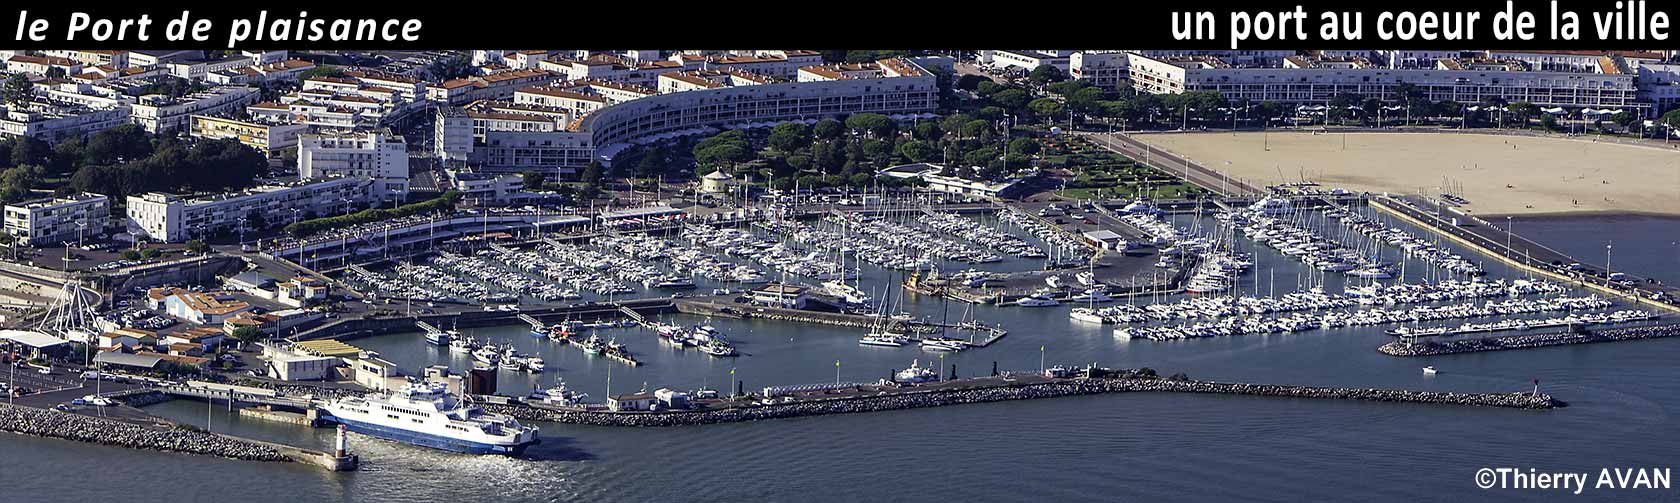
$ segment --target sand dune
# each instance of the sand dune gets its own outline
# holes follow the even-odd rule
[[[1236,133],[1152,134],[1138,137],[1211,168],[1225,170],[1232,176],[1264,184],[1307,180],[1358,191],[1437,194],[1451,184],[1471,203],[1464,209],[1484,215],[1605,212],[1680,215],[1680,150],[1573,139],[1460,133],[1340,133],[1274,132],[1270,133]]]

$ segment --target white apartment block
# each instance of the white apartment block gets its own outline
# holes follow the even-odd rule
[[[610,101],[605,97],[552,87],[529,87],[516,90],[513,94],[513,102],[517,104],[533,105],[561,109],[579,116],[597,111],[609,105]]]
[[[55,144],[60,141],[93,133],[106,129],[130,123],[128,106],[99,109],[76,105],[65,105],[45,103],[36,103],[25,106],[9,105],[3,108],[4,116],[0,118],[0,133],[14,137],[31,137]]]
[[[67,75],[76,75],[80,73],[84,64],[65,58],[48,56],[37,56],[18,54],[7,59],[5,63],[5,71],[12,73],[22,73],[46,76],[50,71],[55,69],[63,71]]]
[[[108,66],[115,68],[124,68],[128,66],[128,52],[115,50],[43,50],[39,53],[45,56],[69,59],[87,67]]]
[[[463,198],[484,205],[501,205],[512,201],[524,187],[524,180],[520,174],[510,173],[491,173],[454,170],[447,171],[453,189],[461,193]]]
[[[480,100],[511,99],[516,89],[527,87],[548,85],[556,80],[556,75],[547,71],[525,69],[500,72],[482,76],[477,76],[447,81],[436,86],[430,86],[425,89],[428,99],[440,103],[458,105]]]
[[[1238,67],[1213,56],[1177,56],[1155,57],[1134,53],[1129,60],[1132,85],[1140,92],[1168,94],[1192,91],[1214,91],[1235,102],[1325,103],[1337,94],[1348,93],[1387,100],[1395,99],[1394,90],[1401,83],[1414,85],[1430,100],[1474,104],[1497,98],[1511,103],[1528,102],[1544,107],[1585,108],[1625,108],[1642,114],[1650,112],[1648,104],[1640,102],[1634,76],[1613,65],[1598,68],[1599,73],[1530,71],[1519,61],[1448,59],[1438,61],[1434,67],[1419,69],[1390,69],[1358,60],[1322,59],[1294,56],[1286,58],[1282,67]]]
[[[1049,65],[1057,68],[1065,72],[1069,71],[1070,58],[1075,51],[1065,50],[986,50],[980,52],[979,58],[981,62],[990,64],[997,69],[1017,68],[1027,72],[1043,65]]]
[[[1099,88],[1111,90],[1124,86],[1129,78],[1129,56],[1123,51],[1083,51],[1070,55],[1068,73],[1070,78],[1083,80]]]
[[[265,153],[271,158],[277,157],[283,152],[297,146],[299,134],[307,130],[307,126],[299,124],[268,124],[205,116],[195,115],[192,119],[192,126],[189,133],[191,137],[211,139],[234,139],[257,150]]]
[[[130,119],[152,134],[170,134],[190,129],[192,115],[229,115],[254,103],[260,98],[259,90],[253,87],[237,86],[222,86],[174,99],[163,95],[150,95],[138,97],[130,106]]]
[[[379,199],[401,198],[408,193],[409,161],[404,138],[385,131],[356,131],[352,132],[309,134],[300,135],[298,139],[298,163],[300,179],[307,180],[348,177],[367,178],[375,180],[369,196]]]
[[[664,94],[611,106],[583,117],[573,131],[589,133],[598,159],[609,163],[616,153],[633,144],[725,126],[816,120],[829,117],[868,112],[904,118],[930,113],[937,108],[938,92],[935,76],[902,59],[878,62],[880,76],[801,82],[783,82]]]
[[[41,199],[6,205],[4,209],[4,231],[20,244],[27,246],[51,246],[88,239],[98,240],[103,237],[109,219],[110,207],[107,196],[90,193],[83,193],[66,197]]]
[[[127,214],[130,231],[160,242],[181,242],[221,232],[237,232],[242,224],[249,229],[256,229],[258,225],[275,227],[310,218],[343,214],[351,208],[368,201],[373,181],[366,178],[339,178],[311,182],[259,187],[240,192],[187,197],[155,192],[127,197]]]
[[[561,177],[588,163],[594,153],[589,134],[569,131],[572,114],[560,109],[503,102],[477,102],[465,108],[440,107],[435,127],[434,144],[439,156],[450,160],[465,161],[485,172],[511,172],[540,171]]]

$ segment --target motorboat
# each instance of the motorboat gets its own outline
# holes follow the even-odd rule
[[[1023,297],[1015,302],[1017,306],[1028,307],[1047,307],[1060,305],[1060,303],[1048,295],[1050,294],[1039,292]]]
[[[1072,309],[1070,313],[1070,318],[1074,320],[1088,323],[1101,324],[1109,323],[1109,320],[1103,317],[1094,309],[1081,307]]]
[[[878,332],[873,332],[866,335],[860,339],[859,344],[869,346],[894,347],[900,347],[908,342],[908,338],[904,336],[897,334]]]
[[[1431,366],[1427,366],[1422,369],[1423,374],[1428,375],[1434,375],[1438,373],[1438,371],[1435,367]]]

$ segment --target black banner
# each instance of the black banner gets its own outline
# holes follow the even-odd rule
[[[655,5],[634,9],[617,3],[395,3],[261,7],[234,5],[186,7],[164,5],[80,7],[18,5],[0,12],[10,49],[299,49],[354,50],[500,48],[547,48],[604,49],[645,48],[726,49],[778,47],[825,49],[972,49],[976,48],[1197,49],[1662,49],[1676,47],[1670,34],[1680,3],[1637,0],[1496,1],[1418,1],[1380,5],[1340,1],[1258,2],[1214,6],[1189,3],[1139,5],[1132,3],[1041,5],[944,4],[932,5],[849,3],[826,5],[727,3]]]

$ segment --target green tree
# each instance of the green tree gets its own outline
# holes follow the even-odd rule
[[[1680,128],[1680,109],[1674,109],[1663,114],[1659,119],[1660,123],[1670,128]]]
[[[210,249],[207,243],[199,239],[188,240],[186,244],[186,249],[190,252],[197,254],[201,254],[206,252]]]
[[[663,149],[656,147],[650,147],[648,151],[642,156],[637,165],[636,171],[639,176],[645,178],[653,178],[664,172],[665,166],[665,153]]]
[[[33,84],[24,73],[18,72],[8,77],[4,84],[0,86],[0,100],[12,105],[19,105],[28,103],[32,98]]]
[[[430,80],[439,82],[470,76],[473,68],[465,55],[451,57],[438,59],[424,69]]]
[[[1018,154],[1026,156],[1030,156],[1036,154],[1040,151],[1040,145],[1036,140],[1029,138],[1018,138],[1008,143],[1008,149],[1010,153]]]
[[[1037,116],[1046,120],[1054,120],[1061,116],[1064,110],[1064,105],[1060,102],[1052,98],[1040,98],[1029,103],[1028,108]]]
[[[0,173],[0,202],[8,204],[14,203],[29,199],[33,196],[31,191],[41,180],[43,171],[39,166],[26,166],[12,167]]]
[[[888,138],[894,135],[897,124],[885,115],[874,113],[860,113],[851,115],[846,119],[845,124],[849,129],[859,132],[866,132],[873,135],[877,138]]]
[[[260,328],[253,326],[241,326],[233,331],[230,335],[235,339],[245,343],[256,342],[262,340],[264,335]]]
[[[1027,104],[1031,100],[1031,96],[1026,92],[1020,89],[1012,89],[1014,88],[1001,91],[991,96],[991,100],[999,106],[1010,112],[1019,113]]]
[[[811,131],[803,124],[795,122],[788,122],[773,127],[768,139],[769,145],[783,152],[792,153],[804,148],[811,143]]]
[[[898,147],[898,153],[907,159],[912,162],[925,162],[931,159],[937,154],[937,150],[924,141],[914,140],[905,142]]]
[[[1055,82],[1059,82],[1065,79],[1065,75],[1059,68],[1047,64],[1043,64],[1033,69],[1029,74],[1029,79],[1036,83],[1043,84]]]
[[[825,140],[833,140],[839,138],[845,129],[841,122],[833,119],[823,119],[815,124],[812,129],[815,136],[820,139]]]
[[[521,174],[522,182],[525,187],[534,190],[541,189],[545,183],[545,177],[542,173],[535,171],[526,171]]]

